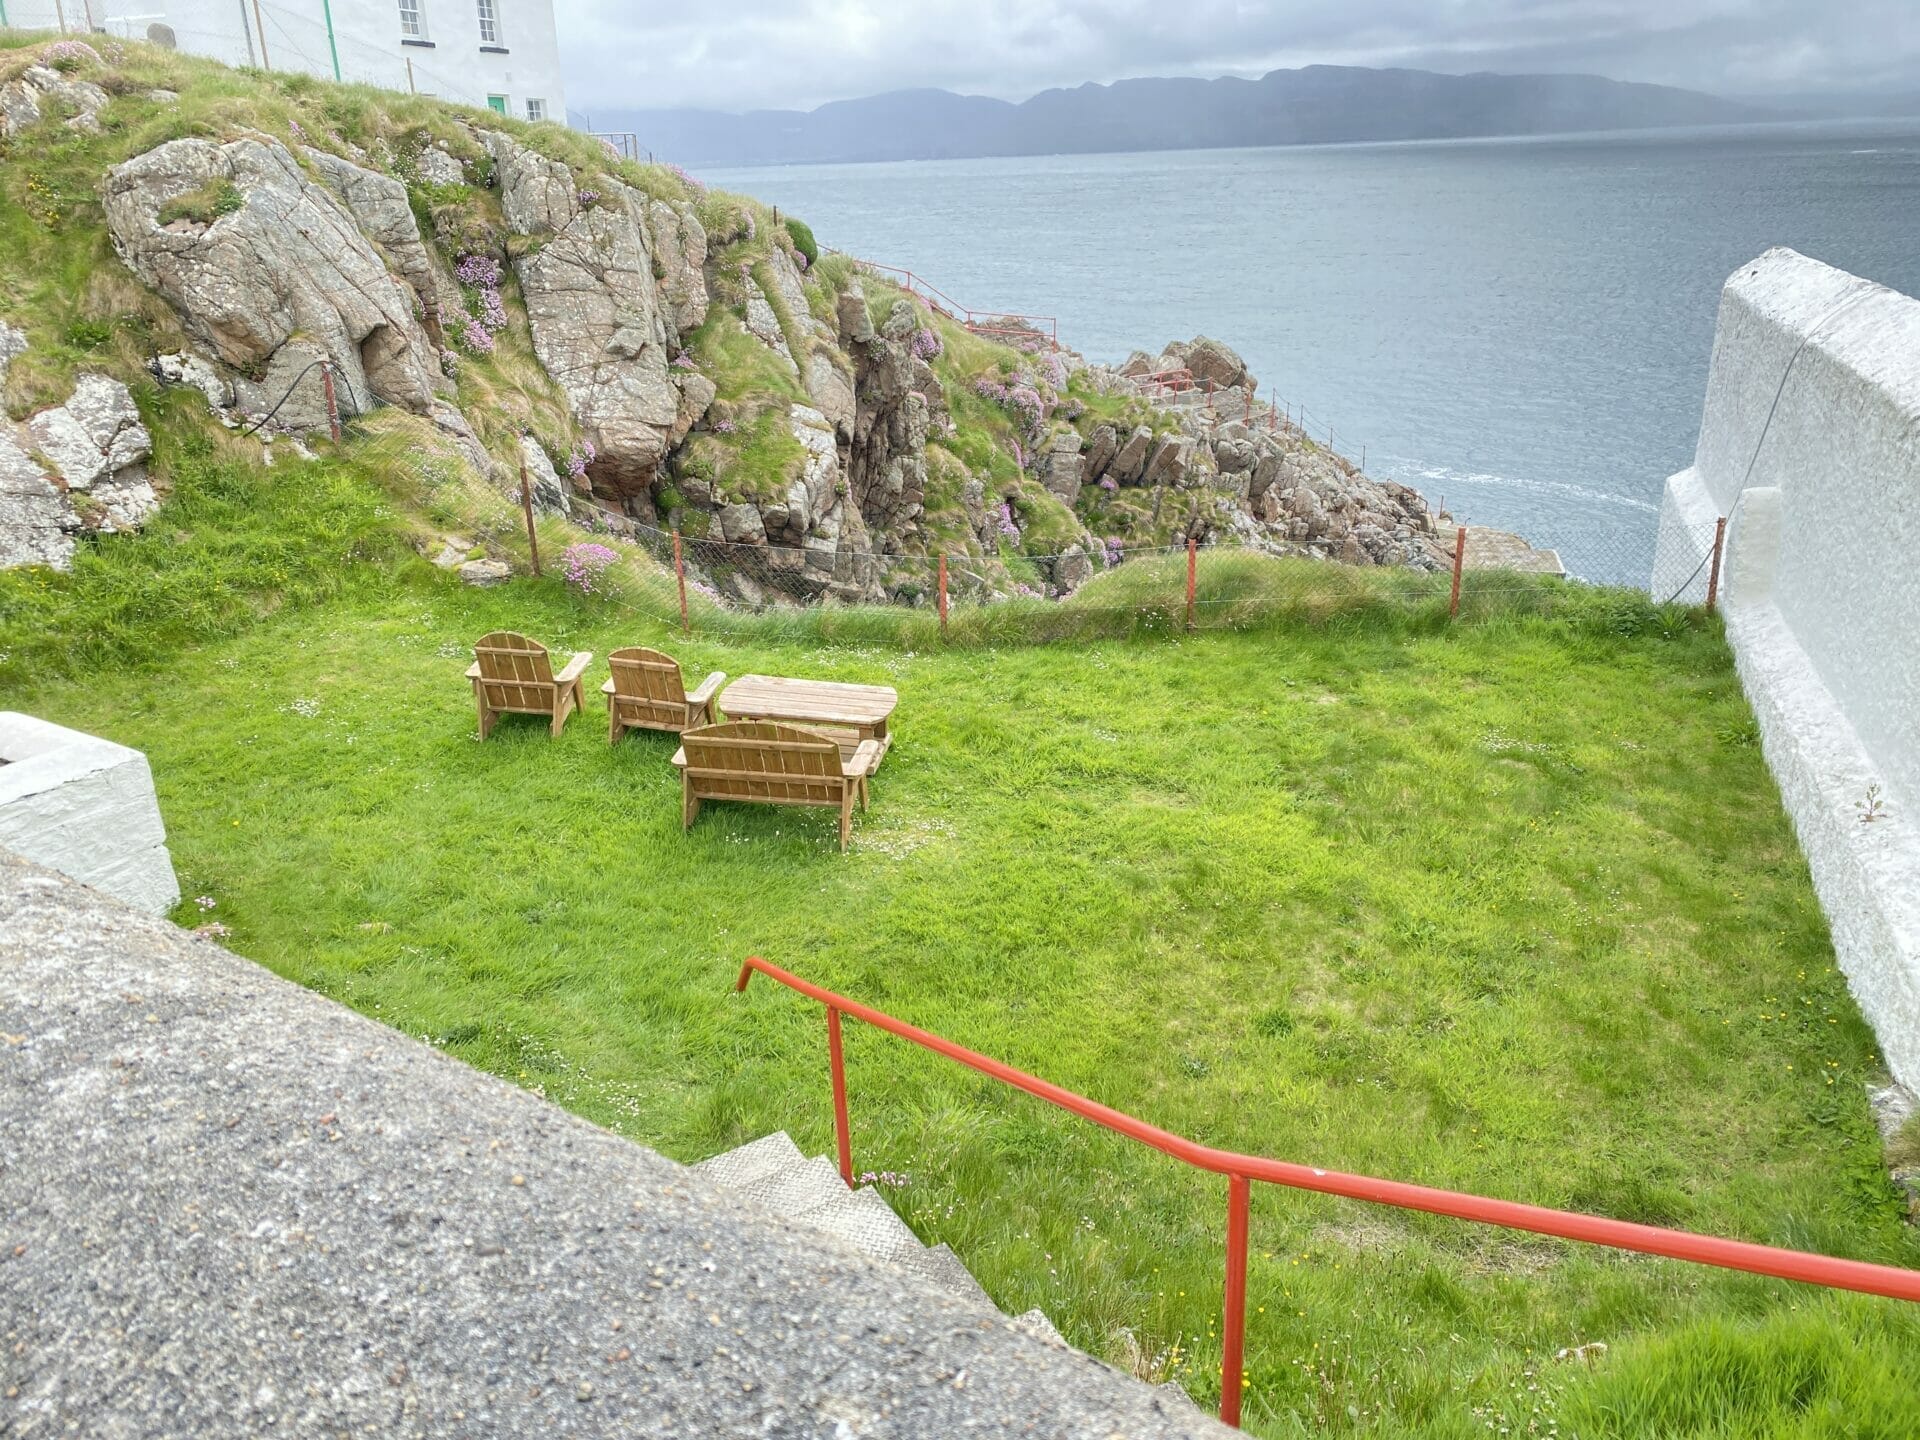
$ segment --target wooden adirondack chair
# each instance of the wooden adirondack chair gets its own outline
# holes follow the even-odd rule
[[[482,638],[475,646],[476,662],[465,672],[472,684],[478,714],[480,739],[487,739],[501,714],[530,714],[548,717],[553,737],[559,736],[569,715],[584,705],[583,674],[593,657],[590,652],[576,653],[559,674],[553,673],[547,648],[514,632],[494,632]]]
[[[680,664],[663,653],[640,647],[618,649],[609,655],[611,678],[601,686],[608,703],[610,743],[617,744],[628,729],[641,728],[679,733],[718,721],[716,697],[727,676],[720,672],[711,673],[691,695],[686,692]]]
[[[857,798],[863,811],[867,806],[867,780],[884,752],[878,740],[861,741],[851,758],[845,758],[837,741],[797,727],[762,721],[735,721],[686,731],[673,762],[683,774],[683,828],[690,829],[704,800],[720,800],[788,806],[837,807],[840,812],[840,847],[844,853],[849,844],[853,806]]]

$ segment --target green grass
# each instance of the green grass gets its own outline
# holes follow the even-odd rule
[[[190,415],[201,402],[195,392],[163,392],[147,379],[135,385],[144,420],[165,440],[153,473],[171,499],[144,532],[80,544],[70,574],[37,568],[0,570],[0,694],[31,679],[109,667],[163,665],[179,648],[243,629],[283,607],[305,607],[376,581],[383,568],[404,553],[394,510],[352,465],[331,457],[315,464],[263,467],[245,446]]]
[[[106,669],[7,699],[150,753],[183,882],[244,955],[684,1160],[784,1127],[814,1154],[831,1148],[820,1013],[770,984],[732,995],[739,960],[754,952],[940,1033],[1211,1145],[1894,1263],[1919,1264],[1861,1094],[1878,1056],[1846,989],[1716,628],[1612,599],[1446,627],[1426,611],[1376,608],[1245,632],[1003,648],[779,640],[684,641],[654,621],[577,601],[551,582],[474,594],[413,567],[173,658],[163,679]],[[1267,1434],[1683,1436],[1715,1440],[1907,1435],[1920,1405],[1920,1321],[1906,1308],[1301,1195],[1255,1191],[1248,1398],[1253,1427]],[[949,1241],[1008,1311],[1042,1305],[1077,1345],[1215,1401],[1223,1187],[858,1025],[848,1035],[856,1164],[911,1175],[889,1198],[925,1239]],[[843,858],[828,814],[714,806],[683,836],[667,737],[606,745],[597,703],[554,742],[536,722],[510,720],[480,746],[461,673],[474,637],[520,627],[563,649],[664,643],[692,672],[763,670],[896,685],[899,738]],[[1555,1362],[1556,1349],[1598,1341],[1588,1361]]]
[[[944,641],[930,609],[831,607],[746,617],[691,597],[698,641],[671,634],[672,575],[630,552],[615,603],[587,605],[551,581],[471,594],[409,556],[458,532],[490,554],[522,558],[517,511],[420,422],[383,411],[315,463],[271,468],[140,368],[183,340],[177,320],[117,266],[100,220],[99,176],[120,159],[178,135],[272,134],[478,152],[436,101],[222,68],[132,44],[98,78],[117,93],[102,137],[45,125],[0,154],[0,307],[32,338],[0,399],[16,417],[60,398],[87,368],[127,379],[154,434],[165,507],[143,535],[85,543],[71,575],[0,574],[0,703],[124,740],[151,754],[183,880],[242,953],[684,1160],[784,1126],[816,1153],[830,1146],[819,1013],[768,985],[736,1000],[730,980],[750,951],[1174,1130],[1248,1151],[1896,1263],[1920,1263],[1884,1163],[1920,1154],[1914,1131],[1883,1152],[1860,1093],[1879,1057],[1849,997],[1714,623],[1628,595],[1470,576],[1462,621],[1446,623],[1444,579],[1214,552],[1200,558],[1197,636],[1183,636],[1185,556],[1136,559],[1060,603],[960,604]],[[1912,1436],[1920,1324],[1905,1308],[1266,1190],[1255,1196],[1248,1414],[1264,1433],[1798,1440]],[[1009,1311],[1037,1304],[1095,1354],[1215,1400],[1222,1187],[857,1026],[848,1036],[858,1163],[912,1176],[891,1198],[926,1239],[949,1241]],[[582,648],[664,643],[694,671],[754,669],[896,684],[900,738],[843,858],[829,816],[715,806],[683,837],[666,738],[605,746],[596,706],[555,743],[526,721],[477,746],[461,674],[473,638],[501,626]],[[960,431],[934,452],[933,534],[964,551],[966,471],[997,497],[1032,492],[1011,458],[1012,419],[970,389],[1012,355],[943,320],[940,371]],[[688,346],[715,383],[750,477],[777,472],[794,377],[720,308]],[[502,455],[529,424],[558,453],[577,432],[516,322],[491,361],[461,363],[461,401]],[[756,201],[701,196],[722,279],[787,239]],[[669,169],[613,164],[584,136],[508,123],[526,143],[671,199],[692,193]],[[422,210],[481,230],[498,217],[484,190],[415,194]],[[1164,538],[1181,522],[1111,502],[1093,512],[1097,533]],[[1139,402],[1078,392],[1086,422],[1129,423]],[[820,312],[852,269],[831,255],[813,273]],[[542,522],[548,564],[580,532]],[[1069,526],[1025,507],[1030,542]],[[27,61],[0,35],[0,78]],[[878,320],[898,293],[865,281]]]

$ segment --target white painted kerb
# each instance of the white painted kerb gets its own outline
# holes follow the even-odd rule
[[[163,914],[179,902],[180,891],[165,840],[165,832],[147,758],[139,751],[18,712],[0,712],[0,799],[0,847],[57,870],[150,913]]]

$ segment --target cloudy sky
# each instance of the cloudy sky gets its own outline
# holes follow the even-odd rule
[[[557,0],[572,108],[809,108],[827,101],[922,85],[1019,100],[1047,87],[1144,75],[1248,75],[1315,62],[1413,66],[1450,71],[1582,71],[1737,94],[1920,87],[1920,0],[1225,0],[730,0],[725,5],[672,0]]]

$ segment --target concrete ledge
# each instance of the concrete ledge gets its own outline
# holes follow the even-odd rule
[[[810,1230],[769,1219],[685,1169],[197,939],[37,867],[0,855],[0,1375],[0,1434],[235,1435],[914,1437],[969,1435],[1176,1437],[1230,1434],[1185,1404]]]
[[[1716,516],[1730,520],[1722,572],[1727,631],[1770,765],[1810,866],[1842,967],[1896,1077],[1920,1087],[1920,667],[1912,657],[1920,613],[1920,487],[1920,302],[1782,248],[1741,266],[1723,290],[1694,465],[1668,481],[1653,576],[1655,598],[1705,599],[1705,571],[1687,580],[1710,550]],[[1879,787],[1888,818],[1863,825],[1859,809],[1871,785]]]
[[[181,898],[148,763],[139,751],[16,712],[0,712],[0,846],[102,890],[150,914],[164,914]]]
[[[1920,829],[1905,805],[1893,805],[1886,819],[1864,824],[1858,805],[1879,776],[1862,743],[1772,603],[1729,603],[1725,614],[1739,674],[1759,724],[1765,756],[1781,790],[1829,923],[1838,961],[1874,1030],[1893,1075],[1911,1088],[1920,1088]]]

